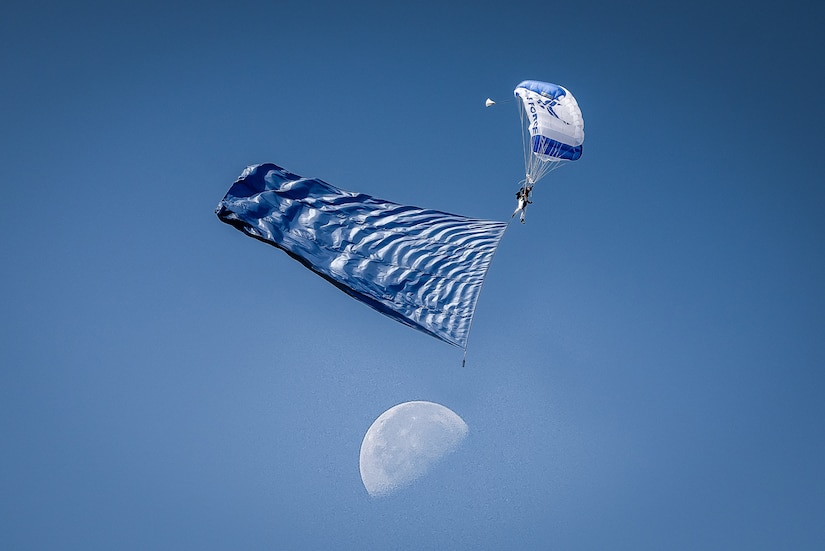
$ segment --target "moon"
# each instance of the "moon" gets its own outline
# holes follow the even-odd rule
[[[445,456],[456,450],[468,434],[468,427],[461,417],[445,406],[427,401],[409,401],[397,405],[382,413],[371,425],[365,435],[360,448],[360,472],[363,483],[369,495],[374,497],[386,495],[409,484],[428,472],[430,468]]]

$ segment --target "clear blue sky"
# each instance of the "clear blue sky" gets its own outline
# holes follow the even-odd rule
[[[63,2],[11,0],[0,16],[0,182],[5,200],[0,225],[2,312],[0,351],[0,546],[10,549],[818,549],[825,547],[825,250],[823,9],[810,2],[556,3],[482,6],[475,2],[368,3],[252,2]],[[270,161],[298,173],[389,200],[485,218],[508,218],[522,171],[518,119],[513,103],[484,109],[485,98],[506,99],[523,78],[557,82],[572,90],[585,113],[586,139],[582,161],[555,172],[536,188],[526,225],[510,226],[493,264],[476,313],[466,369],[458,350],[385,318],[346,296],[287,257],[217,221],[212,210],[245,165]],[[387,408],[410,399],[442,403],[466,420],[471,433],[461,450],[411,488],[384,499],[370,499],[359,479],[358,452],[366,428]]]

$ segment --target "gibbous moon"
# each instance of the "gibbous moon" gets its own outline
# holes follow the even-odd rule
[[[424,401],[410,401],[392,407],[379,416],[369,428],[362,442],[360,453],[360,472],[363,483],[370,496],[386,495],[412,482],[427,472],[439,460],[456,449],[467,436],[468,426],[458,415],[446,407],[436,403]]]

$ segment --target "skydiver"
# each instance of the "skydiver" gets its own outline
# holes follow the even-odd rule
[[[517,207],[511,218],[520,212],[520,221],[523,225],[525,222],[525,213],[528,204],[532,204],[530,197],[532,191],[533,183],[528,183],[526,182],[519,190],[516,194],[516,197],[518,202]]]

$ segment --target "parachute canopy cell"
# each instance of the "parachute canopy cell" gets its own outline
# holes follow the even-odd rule
[[[566,88],[555,84],[531,80],[525,80],[515,88],[514,93],[521,117],[523,130],[526,174],[528,180],[533,183],[564,162],[577,160],[581,157],[584,138],[584,123],[582,113],[576,100]]]
[[[433,210],[401,205],[362,194],[341,190],[319,179],[304,178],[273,164],[249,166],[231,187],[216,209],[218,217],[246,234],[278,248],[349,295],[393,319],[465,350],[472,320],[483,281],[506,226],[503,222],[475,219]]]

